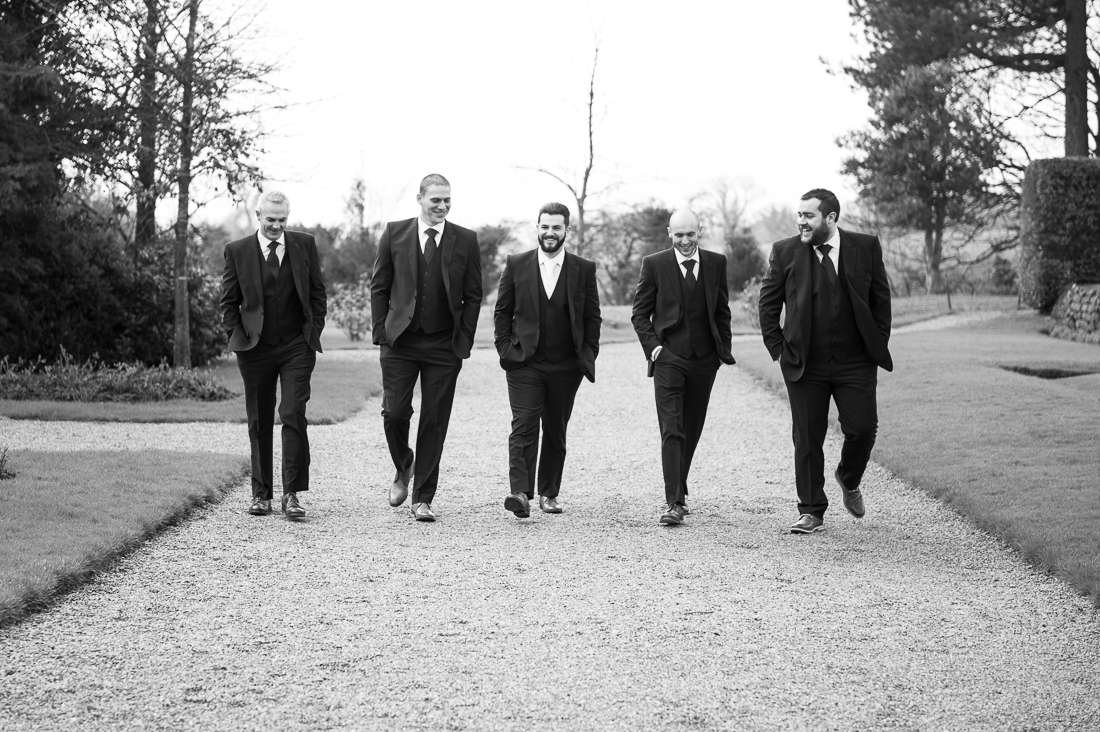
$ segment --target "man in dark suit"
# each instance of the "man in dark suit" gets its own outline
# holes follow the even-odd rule
[[[260,224],[256,233],[226,244],[224,251],[223,291],[220,303],[231,350],[235,351],[244,386],[251,453],[253,499],[248,512],[254,515],[270,515],[273,495],[273,429],[277,382],[281,387],[279,413],[282,424],[283,468],[282,510],[289,519],[300,519],[306,515],[297,495],[308,490],[310,454],[307,433],[306,404],[310,397],[310,378],[321,348],[320,339],[327,310],[327,295],[313,235],[286,230],[290,204],[284,193],[269,191],[260,196],[256,213]]]
[[[476,233],[445,221],[451,206],[450,184],[442,175],[432,174],[422,179],[417,200],[421,207],[419,217],[388,223],[380,239],[371,285],[373,342],[381,347],[380,360],[383,383],[383,426],[396,473],[388,495],[391,507],[404,503],[414,473],[412,512],[417,521],[435,521],[432,505],[437,488],[440,462],[461,362],[470,355],[482,296],[480,253]],[[415,453],[409,445],[413,390],[419,377],[421,386],[421,409]]]
[[[549,513],[563,512],[558,500],[566,451],[567,426],[582,377],[595,381],[594,363],[598,353],[601,318],[594,263],[564,250],[569,224],[569,209],[561,203],[546,203],[539,211],[537,227],[539,248],[508,257],[500,279],[494,317],[496,347],[506,374],[512,417],[512,431],[509,440],[509,470],[510,494],[505,500],[505,508],[520,518],[527,518],[536,487],[536,462],[540,424],[544,433],[537,477],[540,510]]]
[[[779,361],[786,385],[792,414],[799,519],[790,527],[791,533],[812,533],[821,529],[828,502],[825,491],[823,442],[827,433],[830,397],[835,401],[844,438],[839,464],[834,474],[849,514],[860,519],[866,511],[859,486],[877,435],[877,369],[893,370],[888,346],[891,321],[890,289],[877,237],[840,230],[837,226],[840,208],[836,195],[825,189],[807,191],[797,208],[799,235],[774,243],[760,292],[759,313],[763,341],[774,361]]]
[[[698,248],[702,228],[698,218],[691,210],[679,210],[670,217],[668,232],[674,247],[644,258],[632,311],[632,322],[648,361],[648,373],[654,380],[655,397],[661,436],[666,509],[659,520],[662,525],[680,525],[688,511],[686,504],[688,472],[704,425],[712,387],[720,364],[735,364],[731,349],[731,324],[725,256]]]

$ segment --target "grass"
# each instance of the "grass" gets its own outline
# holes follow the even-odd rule
[[[1100,416],[1100,347],[1050,338],[1041,332],[1050,321],[1027,310],[986,322],[944,330],[895,334],[889,343],[896,367],[894,373],[881,372],[878,391],[880,428],[873,459],[908,481],[917,485],[1017,551],[1027,560],[1067,582],[1100,605],[1100,455],[1097,450]],[[781,375],[759,340],[746,340],[734,345],[738,363],[780,393],[786,394]],[[1066,371],[1091,372],[1077,377],[1046,379],[1017,372],[1021,369],[1036,372]],[[902,321],[927,310],[895,300]]]
[[[8,464],[15,477],[0,482],[0,499],[5,507],[0,516],[0,584],[0,628],[46,606],[62,594],[82,584],[155,533],[187,516],[197,506],[219,500],[228,488],[248,473],[247,460],[241,456],[158,451],[110,452],[57,452],[11,451]]]
[[[245,422],[245,410],[242,380],[234,359],[230,357],[219,362],[209,370],[215,381],[236,395],[227,400],[212,402],[189,399],[141,402],[85,402],[0,399],[0,415],[20,419],[126,422]],[[358,411],[368,397],[381,392],[381,376],[377,360],[350,360],[328,357],[324,353],[319,355],[311,381],[311,398],[306,412],[311,424],[333,424],[343,421]]]

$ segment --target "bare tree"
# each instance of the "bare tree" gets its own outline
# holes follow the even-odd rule
[[[595,84],[600,46],[598,37],[594,45],[593,59],[588,81],[586,112],[587,112],[587,155],[582,172],[575,181],[568,179],[568,173],[559,173],[543,167],[525,167],[549,177],[564,185],[573,197],[577,212],[574,222],[574,249],[577,255],[587,256],[591,237],[588,231],[586,215],[589,198],[604,192],[607,188],[597,191],[590,190],[590,183],[596,164],[595,147]]]

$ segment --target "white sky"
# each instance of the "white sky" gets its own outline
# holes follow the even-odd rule
[[[851,185],[838,172],[844,152],[834,144],[837,136],[865,124],[868,114],[863,95],[852,91],[846,76],[830,74],[821,57],[836,66],[856,55],[846,0],[678,0],[674,2],[608,0],[498,1],[483,0],[417,1],[266,0],[267,10],[260,19],[269,40],[285,52],[278,83],[287,89],[286,101],[305,103],[263,122],[272,133],[262,163],[270,183],[291,195],[293,224],[340,223],[352,180],[362,176],[372,193],[371,221],[414,216],[416,184],[428,172],[444,173],[452,182],[452,221],[468,226],[531,218],[547,200],[573,201],[562,185],[520,166],[544,167],[566,174],[580,170],[585,156],[585,104],[595,31],[601,38],[597,85],[597,189],[618,180],[619,186],[589,204],[589,208],[653,201],[675,206],[720,177],[749,180],[756,190],[754,208],[794,203],[805,190],[824,185],[850,201]]]

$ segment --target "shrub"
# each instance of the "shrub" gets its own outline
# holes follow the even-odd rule
[[[1021,297],[1027,304],[1037,308],[1043,313],[1049,313],[1063,290],[1070,284],[1100,282],[1100,182],[1100,159],[1060,158],[1034,161],[1028,168],[1024,181],[1021,206],[1022,222],[1020,241],[1019,268]]]
[[[12,364],[6,356],[0,362],[0,398],[19,400],[33,400],[100,402],[122,402],[161,401],[171,399],[193,399],[201,401],[218,401],[235,397],[234,393],[222,386],[211,372],[170,368],[165,361],[152,368],[139,363],[106,364],[95,357],[80,363],[62,348],[61,357],[51,364],[40,358],[32,362],[20,360]]]
[[[741,310],[744,315],[747,322],[756,330],[760,330],[759,313],[759,302],[760,290],[762,281],[760,277],[753,277],[744,284],[743,289],[737,297],[735,301],[737,305]]]
[[[337,283],[333,286],[328,301],[328,320],[342,330],[353,341],[360,341],[371,329],[370,277],[364,275],[354,284]]]
[[[0,449],[0,480],[7,480],[16,477],[16,475],[10,468],[8,448],[6,447]]]

